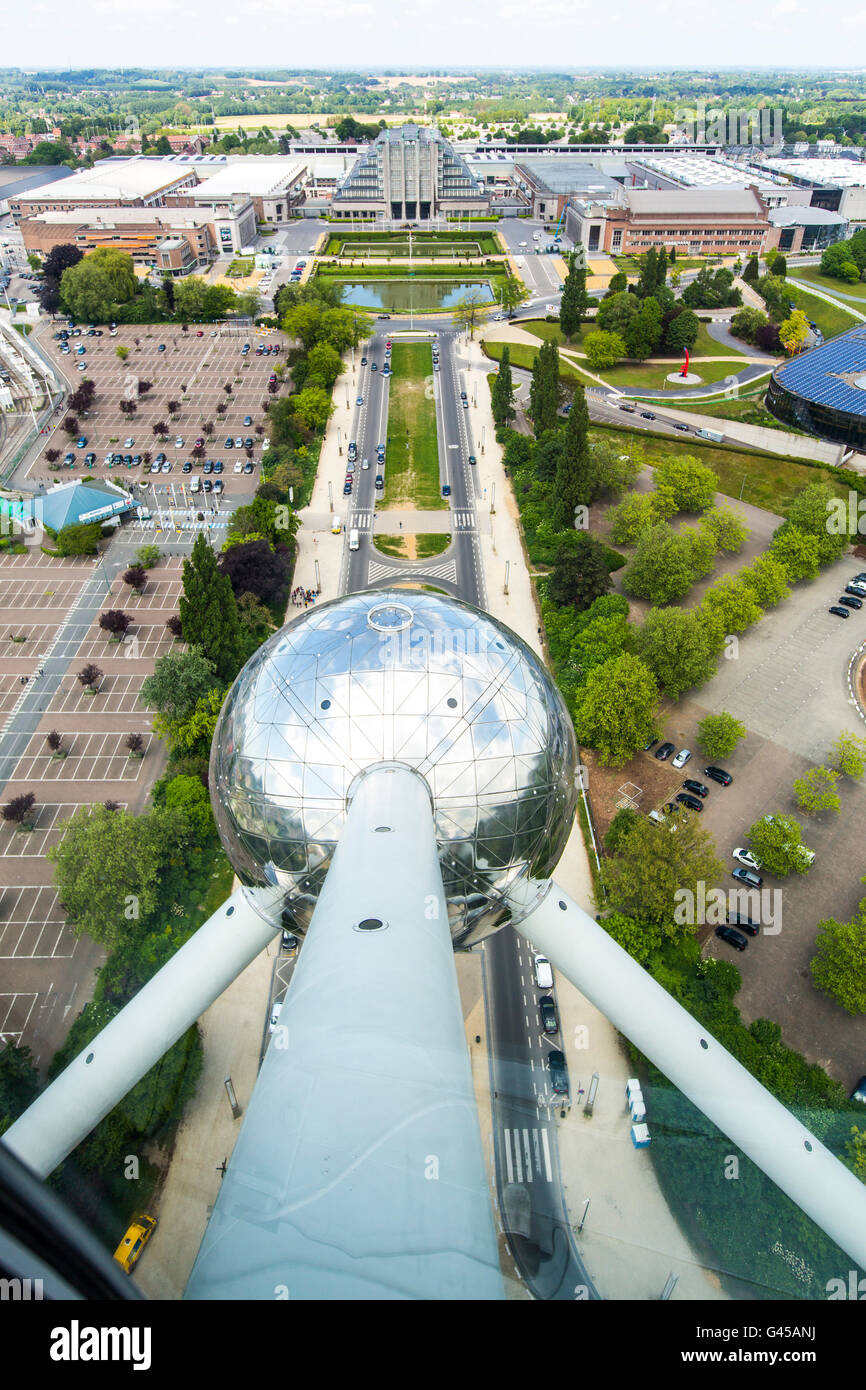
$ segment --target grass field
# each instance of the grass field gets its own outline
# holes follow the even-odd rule
[[[833,305],[789,282],[787,287],[792,301],[805,313],[807,318],[817,324],[825,338],[833,337],[857,325],[860,321],[840,306]]]
[[[411,559],[426,559],[443,553],[450,545],[452,539],[450,533],[420,533],[411,535],[399,534],[376,534],[373,539],[374,547],[384,554],[398,558]]]
[[[434,398],[427,393],[426,384],[432,377],[432,353],[429,343],[394,343],[391,362],[392,372],[389,401],[386,479],[386,495],[378,510],[407,507],[422,510],[447,508],[448,504],[440,492],[437,432]]]
[[[676,363],[656,364],[649,362],[635,365],[623,364],[597,373],[607,383],[626,391],[637,388],[657,390],[660,398],[673,398],[685,388],[667,380],[667,375],[678,370]],[[709,386],[723,382],[729,376],[734,376],[746,365],[733,360],[714,361],[695,357],[691,359],[691,370],[702,378],[702,383]],[[772,371],[772,364],[768,364],[766,372]]]
[[[790,459],[714,445],[692,440],[682,442],[653,434],[643,434],[618,428],[599,430],[592,428],[589,433],[602,437],[616,436],[623,447],[635,451],[653,465],[671,457],[687,455],[696,457],[719,475],[719,491],[728,496],[779,514],[783,513],[799,489],[816,482],[826,482],[838,497],[847,497],[847,488],[824,469],[809,466]]]
[[[845,294],[866,301],[866,282],[862,281],[852,284],[822,274],[817,266],[790,266],[789,276],[798,280],[804,280],[831,294]]]
[[[531,370],[538,350],[526,344],[512,342],[507,344],[509,348],[511,365]],[[567,383],[586,385],[598,387],[598,382],[564,359],[560,357],[560,378]],[[483,340],[483,348],[488,357],[496,361],[500,360],[505,343]]]
[[[503,255],[502,250],[495,235],[491,233],[414,233],[410,242],[413,256],[454,259],[467,255]],[[410,236],[397,233],[353,232],[332,232],[322,254],[329,255],[368,255],[401,258],[409,257]]]

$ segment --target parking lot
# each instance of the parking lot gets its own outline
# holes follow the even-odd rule
[[[809,874],[777,880],[764,874],[764,888],[780,891],[781,930],[752,939],[744,952],[736,952],[714,937],[712,926],[702,929],[709,954],[734,961],[744,980],[736,1001],[746,1021],[769,1016],[782,1026],[784,1040],[848,1085],[866,1070],[866,1018],[850,1016],[812,986],[809,968],[820,919],[850,920],[866,890],[859,877],[863,871],[862,828],[866,820],[866,789],[849,779],[839,779],[841,811],[808,816],[797,807],[792,791],[793,780],[815,765],[825,763],[830,746],[842,729],[864,737],[866,726],[848,691],[848,669],[853,652],[866,637],[866,609],[843,622],[826,611],[861,564],[848,558],[824,571],[815,582],[796,585],[791,597],[741,638],[736,659],[721,662],[717,675],[692,698],[682,700],[664,726],[664,738],[696,750],[696,726],[707,714],[727,710],[745,723],[749,734],[730,758],[716,760],[733,774],[733,785],[725,789],[711,784],[700,823],[714,834],[721,859],[732,869],[731,849],[746,845],[745,832],[759,816],[778,811],[795,815],[802,825],[804,842],[817,852]],[[705,760],[697,752],[683,774],[700,777]],[[646,755],[640,755],[622,772],[640,781],[631,771]],[[724,888],[736,888],[735,881],[726,876]]]
[[[159,475],[160,481],[186,485],[202,471],[205,460],[222,460],[224,496],[251,492],[258,480],[263,441],[267,436],[268,380],[277,365],[285,365],[286,342],[281,334],[248,328],[191,327],[185,334],[178,325],[120,325],[115,338],[103,327],[101,336],[70,338],[70,354],[63,354],[52,335],[66,324],[59,321],[40,332],[41,343],[75,390],[83,379],[92,380],[96,388],[93,409],[78,417],[80,431],[71,437],[63,429],[64,409],[26,476],[47,483],[81,475],[100,476],[126,486],[131,481],[150,487],[150,466],[162,452],[172,469]],[[61,462],[71,453],[75,464],[52,471],[44,454],[59,449]],[[143,459],[139,465],[108,465],[105,458],[115,453]],[[255,356],[257,346],[279,346],[279,354]],[[197,461],[192,452],[197,438],[205,440],[202,457]],[[235,463],[253,463],[252,474],[235,473]],[[168,426],[168,434],[157,436],[152,427],[161,421]],[[136,405],[132,417],[120,409],[121,401]],[[119,345],[130,350],[125,362],[116,357]],[[152,383],[145,395],[138,394],[141,382]],[[179,410],[173,414],[168,409],[169,402],[178,402]],[[86,361],[87,369],[79,374],[75,364]],[[86,438],[86,447],[75,447],[79,436]],[[90,452],[95,456],[91,468],[84,463]],[[192,469],[184,475],[181,468],[189,460]],[[244,343],[250,343],[250,353],[243,355]]]
[[[34,829],[29,832],[20,832],[7,822],[0,822],[0,856],[14,858],[40,858],[61,839],[61,824],[72,817],[80,807],[92,803],[68,802],[37,804],[34,815]],[[2,893],[13,893],[12,887],[0,891],[0,910],[2,910]],[[117,803],[125,809],[127,803]]]

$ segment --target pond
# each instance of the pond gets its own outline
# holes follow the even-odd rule
[[[342,300],[344,304],[397,314],[410,312],[421,313],[451,308],[468,293],[474,292],[484,305],[495,303],[495,299],[489,282],[472,282],[437,279],[426,280],[415,278],[411,280],[387,279],[347,282],[343,286]]]

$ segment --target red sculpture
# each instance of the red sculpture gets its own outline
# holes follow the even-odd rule
[[[685,362],[680,374],[683,377],[687,377],[689,369],[689,351],[687,347],[685,350]]]

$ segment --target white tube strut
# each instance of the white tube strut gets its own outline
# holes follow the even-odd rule
[[[277,928],[256,911],[252,903],[260,894],[263,908],[274,898],[269,890],[237,889],[93,1040],[3,1135],[3,1142],[40,1177],[45,1178],[155,1064],[273,938]]]
[[[582,909],[553,882],[542,902],[515,926],[520,935],[545,956],[706,1115],[861,1267],[866,1267],[866,1186],[777,1100]],[[518,913],[535,905],[540,884],[532,881],[520,883],[509,896]]]

